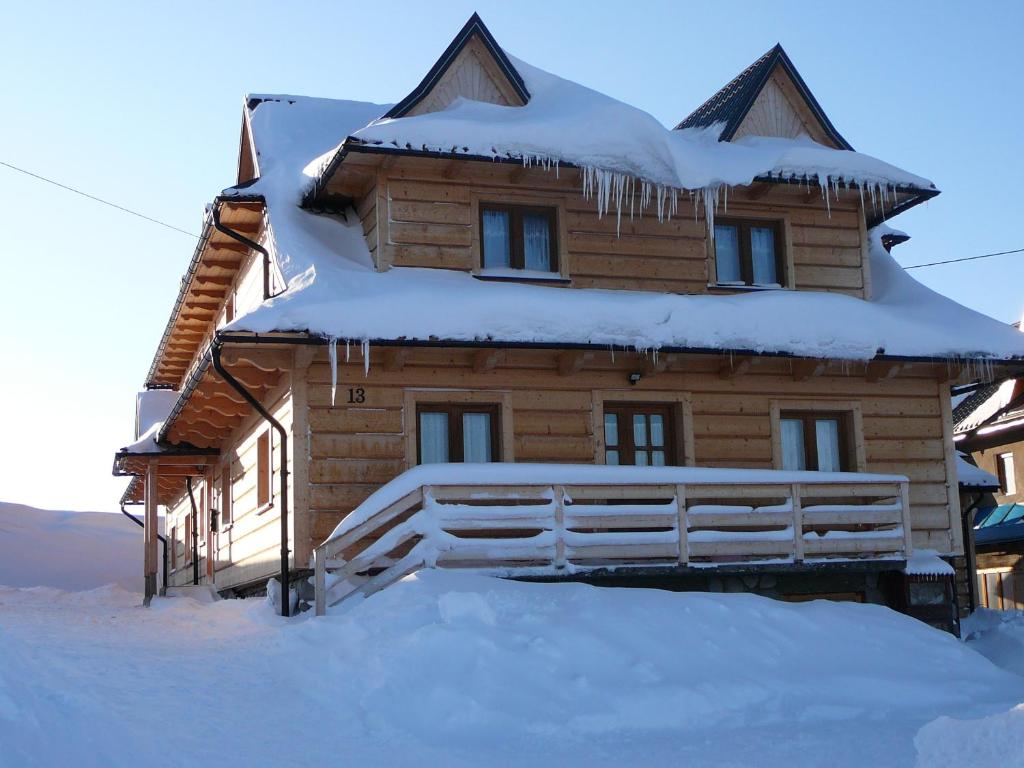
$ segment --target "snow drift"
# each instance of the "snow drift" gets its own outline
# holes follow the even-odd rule
[[[68,590],[87,590],[109,584],[116,584],[126,589],[139,590],[142,586],[143,554],[142,529],[119,514],[92,512],[53,511],[37,509],[29,506],[0,502],[0,585],[27,587],[43,586]]]
[[[746,594],[719,595],[516,583],[467,574],[429,571],[320,619],[279,619],[262,601],[225,601],[202,605],[187,598],[155,601],[153,610],[140,610],[132,596],[114,588],[78,594],[0,588],[0,741],[7,764],[106,766],[135,764],[306,765],[339,760],[364,765],[502,766],[554,764],[569,766],[675,765],[844,766],[911,766],[917,730],[940,716],[981,717],[1007,712],[1024,694],[1024,681],[1000,670],[950,636],[878,606],[828,603],[786,604]]]

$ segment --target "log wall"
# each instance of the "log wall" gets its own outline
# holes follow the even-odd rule
[[[336,401],[331,405],[331,370],[321,350],[309,368],[307,383],[309,542],[297,542],[297,559],[301,563],[347,513],[381,485],[414,463],[414,402],[443,399],[488,400],[501,406],[504,430],[503,459],[521,462],[595,463],[601,455],[601,402],[627,400],[680,403],[685,463],[709,467],[774,468],[778,459],[772,436],[772,409],[789,403],[856,410],[860,433],[855,435],[863,471],[905,474],[910,478],[915,546],[932,548],[947,554],[963,553],[958,533],[955,477],[951,479],[945,443],[948,389],[930,365],[872,382],[865,377],[863,364],[832,364],[824,375],[797,381],[790,360],[760,359],[744,373],[723,378],[723,358],[678,355],[664,371],[644,376],[636,386],[629,386],[628,375],[650,363],[638,355],[599,353],[577,372],[561,375],[557,355],[547,351],[510,351],[493,368],[486,369],[486,350],[410,350],[399,367],[393,351],[372,349],[369,375],[364,377],[359,351],[354,349],[351,363],[339,365]]]
[[[630,220],[628,200],[620,220],[613,211],[600,217],[595,200],[583,198],[577,172],[565,169],[560,172],[505,164],[460,163],[446,172],[443,160],[404,159],[377,173],[376,180],[359,200],[358,209],[369,247],[380,269],[396,266],[428,267],[478,271],[480,267],[478,208],[480,201],[539,204],[557,207],[562,272],[572,287],[643,290],[684,293],[707,293],[715,278],[703,210],[682,196],[677,214],[671,220],[659,221],[652,208]],[[733,197],[718,211],[733,216],[773,219],[783,223],[789,288],[839,292],[864,297],[866,277],[864,261],[866,242],[860,199],[855,192],[845,191],[827,206],[819,190],[786,185],[774,185],[755,199],[741,188],[731,190]]]

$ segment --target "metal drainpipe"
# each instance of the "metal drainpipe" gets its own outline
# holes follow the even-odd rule
[[[973,527],[973,515],[986,494],[977,492],[966,510],[962,511],[961,517],[962,535],[964,543],[966,565],[968,573],[969,587],[968,591],[971,604],[969,608],[972,613],[977,607],[976,603],[977,581],[977,570],[976,553],[971,536],[971,531]]]
[[[192,553],[193,575],[193,585],[199,585],[198,540],[198,517],[197,508],[193,492],[191,475],[186,478],[186,486],[191,505],[192,525]]]
[[[163,563],[162,584],[165,593],[168,585],[168,556],[167,539],[158,533],[157,536],[162,545],[162,559]],[[124,503],[120,503],[120,510],[123,515],[140,527],[145,528],[145,523],[141,520],[127,511]]]
[[[271,299],[270,284],[270,256],[268,250],[256,242],[229,228],[220,221],[219,201],[215,201],[213,207],[213,223],[216,230],[244,245],[262,254],[263,260],[263,300]]]
[[[288,494],[288,435],[282,424],[239,382],[224,368],[221,359],[221,340],[215,339],[211,349],[211,360],[215,371],[263,417],[279,435],[281,458],[280,485],[280,508],[281,512],[280,551],[281,615],[286,618],[290,615],[289,594],[290,577],[289,570],[289,552],[288,543],[289,539],[288,518],[289,511]]]

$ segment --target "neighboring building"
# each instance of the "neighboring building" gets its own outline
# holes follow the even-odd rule
[[[987,493],[978,495],[975,502],[965,509],[965,519],[969,524],[974,542],[975,569],[977,577],[975,605],[996,609],[1024,609],[1024,485],[1024,379],[1010,379],[1001,383],[981,386],[958,404],[954,412],[954,432],[957,449],[970,455],[974,463],[995,480]]]
[[[395,106],[288,96],[251,96],[244,104],[237,184],[215,197],[145,385],[176,393],[150,431],[117,454],[114,471],[134,475],[124,501],[166,506],[173,586],[199,581],[236,594],[259,590],[280,573],[294,584],[310,573],[317,549],[322,604],[357,589],[367,593],[422,565],[479,567],[510,575],[697,589],[747,590],[790,599],[827,596],[894,604],[951,629],[956,625],[950,565],[964,556],[948,384],[982,360],[994,378],[1019,369],[1024,340],[1011,329],[933,293],[904,274],[885,249],[903,238],[882,220],[938,194],[931,182],[849,149],[780,46],[767,53],[671,131],[644,112],[508,57],[474,15],[416,89]],[[340,579],[328,596],[326,570]]]

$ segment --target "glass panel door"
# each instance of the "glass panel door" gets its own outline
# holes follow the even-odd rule
[[[782,466],[784,470],[807,470],[806,461],[803,421],[799,419],[781,419]]]
[[[621,464],[640,466],[660,466],[673,465],[675,461],[673,450],[671,408],[667,406],[636,404],[610,404],[605,406],[604,423],[605,463],[610,465]]]
[[[463,438],[463,462],[492,462],[492,440],[491,417],[490,413],[484,412],[467,412],[462,414]]]

